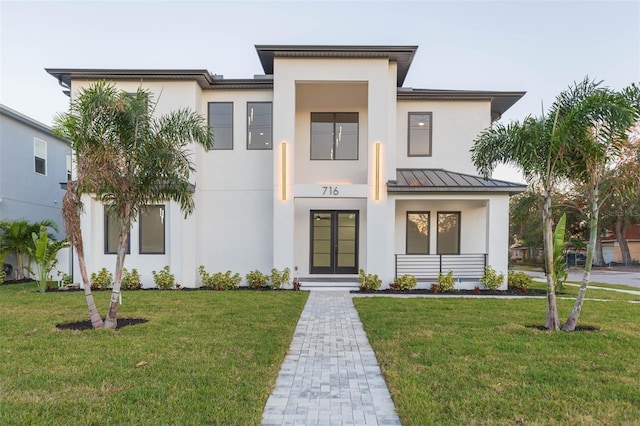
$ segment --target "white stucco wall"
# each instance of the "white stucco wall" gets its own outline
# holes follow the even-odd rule
[[[478,174],[472,163],[470,149],[479,133],[490,125],[490,101],[399,101],[397,105],[396,153],[397,157],[397,168],[440,168],[461,173]],[[432,155],[428,157],[408,157],[408,112],[432,112]]]

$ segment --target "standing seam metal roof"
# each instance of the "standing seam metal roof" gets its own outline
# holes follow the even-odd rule
[[[387,182],[388,193],[411,192],[502,192],[517,193],[525,191],[527,186],[523,184],[493,179],[485,179],[481,177],[472,175],[454,172],[442,169],[397,169],[397,180]]]

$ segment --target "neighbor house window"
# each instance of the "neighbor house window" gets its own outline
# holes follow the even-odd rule
[[[311,113],[311,160],[358,160],[358,113]]]
[[[272,102],[247,102],[247,150],[257,150],[272,149]]]
[[[165,254],[165,207],[162,205],[150,205],[141,207],[139,219],[139,254]]]
[[[111,211],[109,207],[105,205],[104,210],[104,250],[105,254],[116,254],[119,244],[119,230],[118,217],[115,213]],[[127,248],[126,253],[130,255],[130,234],[127,241]]]
[[[408,156],[431,156],[432,154],[431,148],[432,134],[432,112],[409,112],[408,117]]]
[[[213,150],[233,150],[233,102],[210,102],[208,105],[208,124],[213,128],[214,142]]]
[[[437,212],[437,254],[460,254],[460,212]]]
[[[429,254],[429,239],[430,217],[430,212],[407,212],[406,231],[406,254]]]
[[[67,155],[66,157],[67,171],[67,181],[71,181],[72,179],[72,159],[71,155]]]
[[[35,138],[34,139],[34,159],[35,165],[34,169],[35,173],[46,175],[47,173],[46,169],[47,155],[47,144],[45,141]]]

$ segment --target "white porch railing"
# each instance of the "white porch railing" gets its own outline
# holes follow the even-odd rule
[[[418,280],[433,279],[437,279],[439,272],[448,273],[452,269],[454,278],[467,279],[480,279],[484,274],[487,255],[483,254],[436,255],[416,255],[396,254],[396,278],[405,274],[414,275]]]

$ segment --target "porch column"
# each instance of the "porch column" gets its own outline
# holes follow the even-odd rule
[[[492,266],[498,273],[504,274],[505,280],[501,289],[506,289],[507,284],[508,264],[509,234],[509,196],[506,194],[502,195],[494,195],[489,198],[487,205],[487,239],[486,244],[487,260],[487,264]]]

